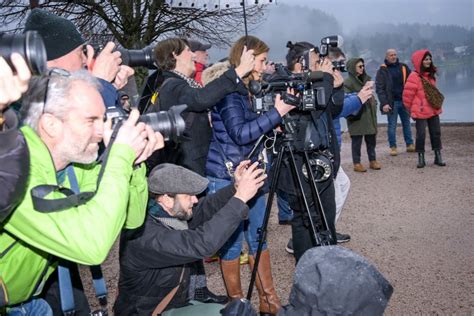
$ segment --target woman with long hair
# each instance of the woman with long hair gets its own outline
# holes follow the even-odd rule
[[[415,145],[418,156],[418,161],[417,168],[423,168],[426,164],[424,155],[425,149],[426,125],[428,127],[432,149],[435,155],[434,164],[441,166],[446,165],[441,156],[441,151],[442,147],[441,140],[441,133],[439,116],[442,112],[441,106],[442,100],[442,95],[436,87],[436,76],[437,68],[434,66],[431,53],[427,49],[415,51],[412,55],[412,62],[414,66],[414,70],[409,76],[405,85],[403,95],[403,103],[416,123],[416,140]]]
[[[212,193],[232,182],[234,168],[242,161],[249,159],[250,163],[263,162],[264,150],[263,142],[259,142],[260,137],[268,133],[280,124],[283,116],[294,107],[283,102],[279,96],[276,97],[274,108],[264,113],[259,114],[252,111],[252,96],[246,88],[245,90],[229,94],[215,105],[211,113],[213,132],[211,143],[206,165],[206,171],[209,181],[209,192]],[[248,245],[250,266],[253,267],[258,243],[258,229],[262,226],[266,204],[264,192],[260,191],[252,200],[247,203],[250,209],[248,220],[244,220],[220,251],[220,264],[228,296],[232,298],[242,298],[243,294],[240,279],[240,267],[239,258],[244,237]],[[239,39],[231,48],[228,62],[215,64],[203,73],[203,82],[208,83],[230,67],[238,67],[240,62],[240,56],[245,49],[252,50],[255,64],[252,72],[242,80],[248,88],[249,80],[261,80],[267,61],[269,48],[264,42],[253,36],[247,36]],[[273,284],[270,265],[270,255],[265,241],[258,268],[256,283],[260,301],[260,315],[275,315],[281,306]]]

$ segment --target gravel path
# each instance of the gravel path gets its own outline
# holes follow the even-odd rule
[[[351,234],[352,241],[343,245],[370,259],[393,285],[395,290],[385,315],[474,315],[474,206],[474,125],[442,125],[443,157],[447,163],[446,167],[433,166],[433,153],[428,150],[426,158],[428,165],[423,169],[416,169],[417,157],[416,153],[406,153],[402,136],[398,134],[399,156],[389,157],[385,126],[378,129],[377,157],[382,166],[382,170],[363,173],[353,173],[350,152],[350,140],[347,134],[343,138],[342,166],[352,181],[351,190],[341,217],[337,225],[338,231]],[[293,278],[294,260],[284,249],[290,235],[290,227],[277,225],[276,208],[273,207],[268,238],[275,283],[283,304],[287,302]],[[118,255],[116,246],[103,266],[110,291],[110,303],[115,299],[118,274]],[[218,264],[206,264],[209,288],[218,293],[225,293]],[[242,281],[246,290],[250,274],[248,266],[243,266]],[[364,144],[362,162],[368,165]],[[257,304],[255,290],[252,301]],[[89,293],[91,285],[86,285]],[[431,147],[427,139],[427,148]]]

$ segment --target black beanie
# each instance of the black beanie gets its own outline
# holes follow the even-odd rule
[[[287,64],[288,65],[289,65],[294,62],[294,60],[299,58],[302,57],[305,52],[313,48],[314,48],[317,53],[319,53],[319,49],[314,45],[308,42],[297,42],[293,44],[290,40],[286,45],[289,50],[286,56]]]
[[[74,24],[65,18],[56,15],[41,9],[35,8],[31,12],[26,21],[24,31],[35,30],[42,36],[46,49],[48,61],[56,59],[65,55],[85,43],[85,41],[77,30]]]

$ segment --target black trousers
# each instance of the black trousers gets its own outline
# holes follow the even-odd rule
[[[364,138],[365,140],[367,152],[369,160],[370,161],[375,161],[376,159],[376,154],[375,150],[376,144],[376,134],[371,134],[367,135],[361,135],[351,136],[352,159],[354,164],[362,162],[361,161],[361,153],[362,139]]]
[[[416,119],[416,152],[423,153],[425,152],[425,144],[426,130],[426,126],[428,126],[429,133],[431,144],[432,150],[442,150],[441,137],[441,133],[439,116],[437,115],[427,119]]]
[[[310,223],[308,214],[304,206],[301,195],[289,194],[288,199],[289,204],[294,213],[292,221],[292,232],[294,255],[297,263],[306,250],[316,246],[316,242],[314,238],[314,233]],[[336,215],[335,192],[333,178],[331,177],[324,182],[316,184],[320,195],[321,202],[332,239],[333,244],[336,244],[336,238],[335,219]],[[313,199],[309,185],[306,181],[303,181],[304,193],[308,201],[312,220],[315,226],[320,229],[321,220],[316,209],[317,205]]]

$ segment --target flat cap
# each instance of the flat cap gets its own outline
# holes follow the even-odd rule
[[[205,51],[211,48],[212,45],[210,44],[204,44],[198,41],[194,40],[188,40],[189,47],[192,52],[199,51]]]
[[[203,192],[207,188],[209,180],[192,171],[183,167],[172,164],[166,163],[156,166],[150,173],[148,179],[148,187],[150,192],[157,194],[181,194],[196,195]]]

